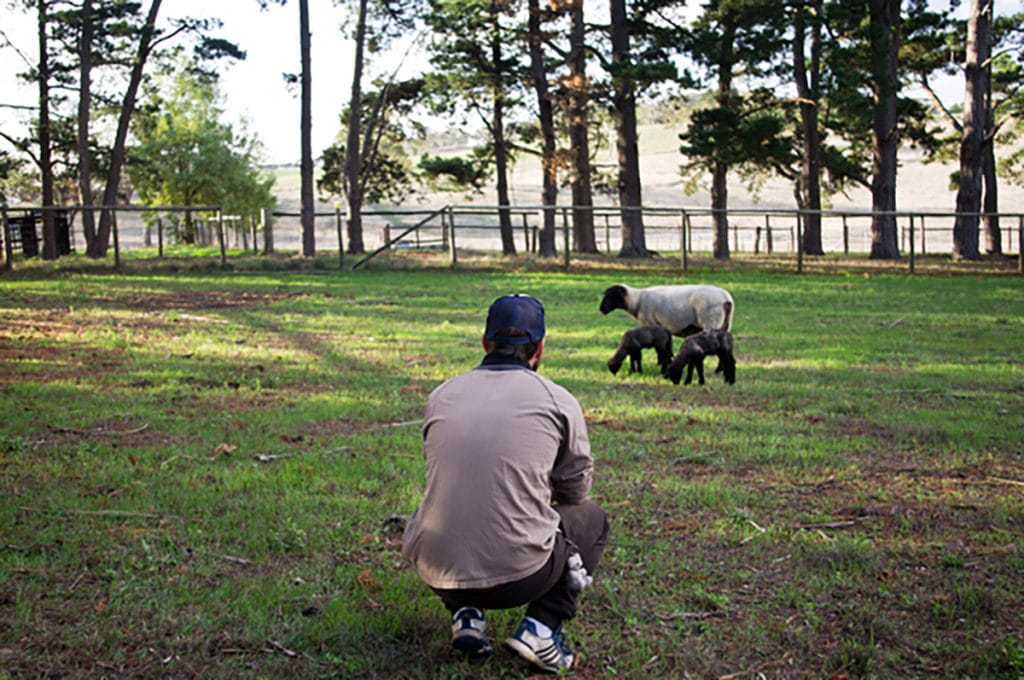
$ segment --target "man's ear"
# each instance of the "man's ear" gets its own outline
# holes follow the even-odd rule
[[[486,353],[490,353],[493,349],[494,343],[490,341],[486,338],[486,335],[481,335],[481,344],[485,352]]]
[[[543,354],[545,345],[544,344],[544,337],[538,342],[536,351],[531,359],[529,363],[535,367],[539,362]]]

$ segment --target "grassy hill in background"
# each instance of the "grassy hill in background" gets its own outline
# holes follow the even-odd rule
[[[682,124],[642,124],[639,134],[644,205],[660,207],[690,207],[705,208],[710,205],[710,197],[706,187],[691,195],[685,193],[679,171],[680,160],[678,134]],[[949,178],[957,167],[950,163],[923,163],[921,152],[906,148],[901,154],[901,166],[897,179],[897,210],[948,212],[955,210],[955,191],[951,190]],[[739,178],[733,175],[730,184],[729,206],[735,208],[770,208],[791,209],[795,207],[792,183],[780,178],[771,178],[757,191],[750,191]],[[515,205],[534,206],[541,203],[540,163],[538,158],[522,155],[516,163],[510,177],[511,200]],[[275,166],[267,170],[276,180],[274,192],[278,199],[278,212],[299,212],[300,180],[298,166]],[[406,207],[439,207],[449,204],[495,205],[497,201],[492,187],[473,198],[457,193],[436,193],[413,197]],[[430,138],[413,154],[416,159],[423,153],[458,156],[460,140],[467,149],[470,143],[464,136],[456,137],[449,134]],[[871,210],[871,193],[865,188],[831,198],[831,208],[853,210]],[[1024,186],[1000,185],[1000,207],[1003,212],[1020,211],[1024,205]],[[615,167],[614,147],[601,150],[595,163],[606,168]],[[614,205],[612,197],[595,196],[596,205]],[[318,203],[318,211],[334,211],[334,201]],[[559,203],[564,205],[572,202],[567,188],[559,195]]]

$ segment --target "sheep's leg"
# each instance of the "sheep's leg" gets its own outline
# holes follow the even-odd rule
[[[686,376],[684,381],[684,385],[689,385],[692,381],[694,366],[694,362],[687,362],[686,369]]]
[[[630,373],[642,373],[641,356],[641,350],[634,348],[629,351],[630,367]]]
[[[705,384],[705,380],[703,364],[703,360],[702,359],[696,362],[695,361],[698,375],[699,382],[700,386]]]
[[[658,359],[658,363],[663,373],[664,374],[672,359],[671,351],[661,346],[657,346],[656,349]]]

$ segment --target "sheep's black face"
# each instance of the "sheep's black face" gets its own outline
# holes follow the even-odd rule
[[[680,361],[672,361],[663,371],[663,376],[669,379],[673,384],[677,385],[680,383],[685,363]]]
[[[724,375],[724,379],[727,384],[735,384],[736,378],[736,361],[731,352],[722,357],[721,361],[721,365]]]
[[[626,295],[626,291],[624,287],[620,285],[610,286],[604,293],[604,297],[600,305],[600,310],[602,314],[607,314],[616,309],[626,309],[625,299]]]
[[[617,361],[615,358],[608,360],[607,364],[609,371],[614,375],[616,375],[623,363],[622,359]]]

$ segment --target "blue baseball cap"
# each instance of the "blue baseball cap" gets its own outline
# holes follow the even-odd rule
[[[484,337],[497,343],[514,345],[539,342],[545,335],[544,310],[543,305],[533,297],[525,294],[511,294],[499,298],[492,303],[488,312]],[[513,327],[524,332],[525,336],[498,337],[498,333]]]

